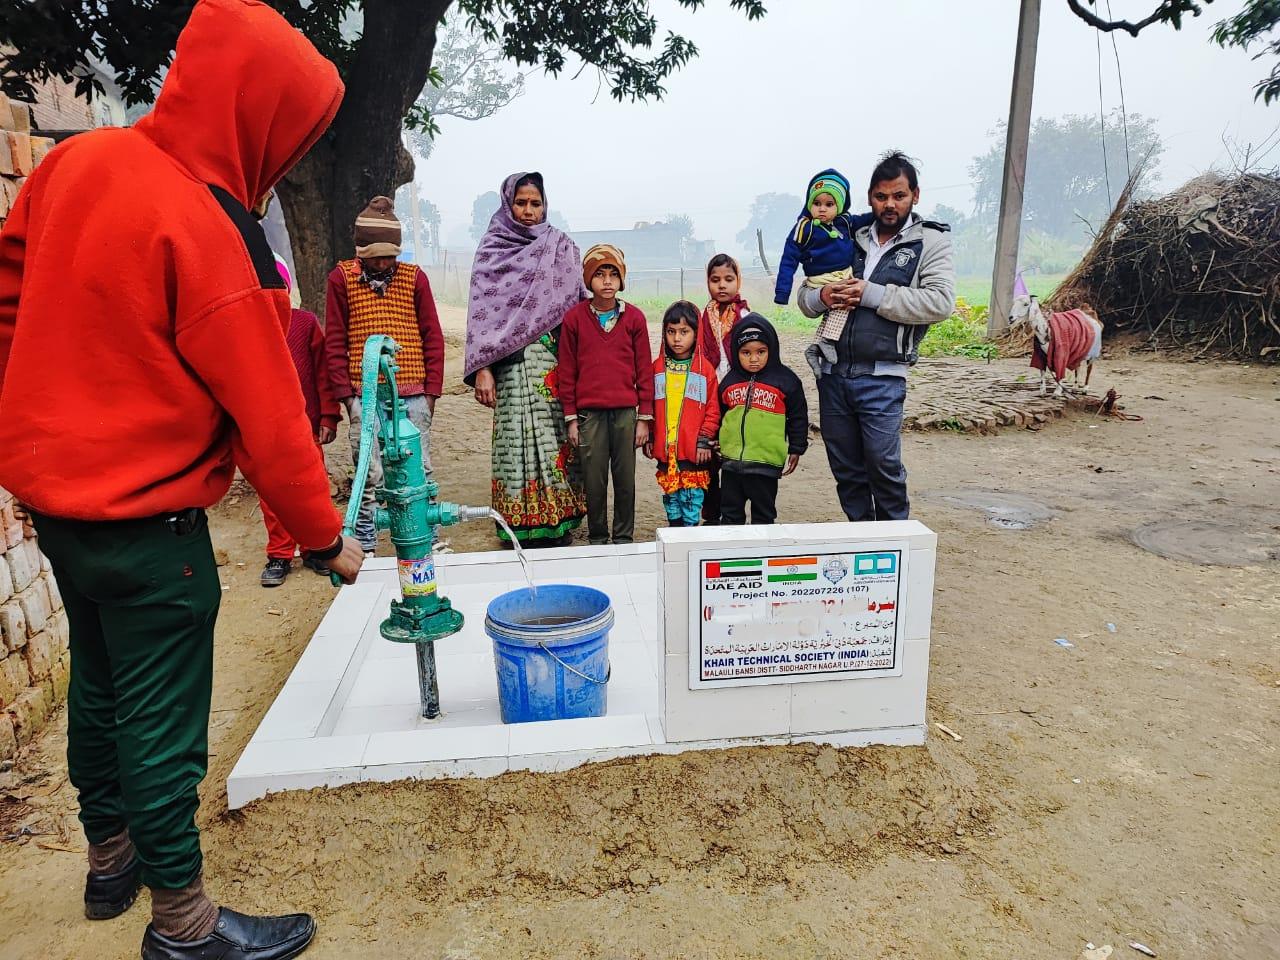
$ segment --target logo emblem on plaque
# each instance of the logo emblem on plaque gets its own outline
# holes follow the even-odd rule
[[[837,557],[831,557],[824,564],[822,570],[823,575],[831,584],[838,584],[848,573],[848,566],[844,561]]]

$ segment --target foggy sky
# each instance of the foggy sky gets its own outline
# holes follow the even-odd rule
[[[695,15],[656,0],[660,28],[676,29],[699,45],[700,56],[668,80],[666,100],[641,104],[615,102],[592,69],[571,80],[575,63],[558,78],[532,73],[523,96],[492,118],[474,122],[443,119],[435,150],[416,175],[420,191],[441,208],[445,241],[454,246],[470,223],[472,200],[515,170],[539,169],[546,177],[549,201],[577,229],[621,228],[683,212],[695,221],[696,235],[733,252],[754,196],[767,192],[801,193],[810,175],[827,166],[838,167],[860,191],[878,153],[899,146],[922,161],[922,211],[941,202],[968,211],[973,203],[968,164],[989,145],[988,132],[1007,114],[1019,3],[1013,0],[769,0],[767,17],[755,23],[716,0]],[[1280,122],[1280,109],[1253,102],[1253,85],[1272,63],[1210,44],[1211,25],[1241,8],[1240,0],[1220,0],[1181,30],[1150,26],[1138,39],[1117,32],[1127,110],[1155,118],[1167,149],[1160,165],[1163,186],[1175,185],[1228,158],[1221,136],[1261,143]],[[1043,0],[1033,116],[1098,113],[1097,32],[1073,16],[1063,0]],[[1120,104],[1110,35],[1102,35],[1103,98],[1108,111]],[[1113,0],[1114,15],[1134,19],[1149,13],[1155,0]]]

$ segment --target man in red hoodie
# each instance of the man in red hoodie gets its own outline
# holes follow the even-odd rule
[[[85,912],[93,919],[114,916],[132,904],[140,880],[152,889],[153,914],[142,943],[142,958],[210,957],[263,960],[295,956],[315,934],[310,916],[249,917],[212,904],[203,892],[196,791],[206,772],[214,623],[222,594],[203,511],[225,495],[237,464],[305,550],[351,582],[363,561],[357,542],[344,537],[285,344],[289,300],[262,231],[248,211],[324,132],[337,110],[344,90],[334,67],[276,12],[252,0],[198,0],[153,111],[130,129],[103,129],[79,136],[53,150],[23,187],[0,239],[0,480],[30,511],[64,598],[71,627],[72,674],[68,696],[68,764],[90,850]]]

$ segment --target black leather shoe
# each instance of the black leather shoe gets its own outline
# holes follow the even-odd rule
[[[219,910],[214,932],[207,937],[196,941],[176,941],[160,935],[149,924],[143,938],[141,952],[142,960],[283,960],[297,956],[309,945],[316,932],[316,923],[309,914],[296,914],[281,916],[247,916],[224,907]]]
[[[84,896],[86,918],[93,920],[112,919],[122,914],[134,903],[141,885],[141,862],[135,858],[124,870],[111,874],[97,874],[90,872],[87,877]]]
[[[292,568],[291,560],[279,558],[268,558],[260,578],[260,582],[263,587],[278,587],[284,583]]]

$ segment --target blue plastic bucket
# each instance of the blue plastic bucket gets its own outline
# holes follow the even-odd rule
[[[588,586],[540,585],[535,593],[525,588],[497,596],[488,606],[485,628],[493,642],[496,674],[502,720],[506,723],[603,716],[606,711],[609,674],[608,634],[615,620],[609,596]]]

